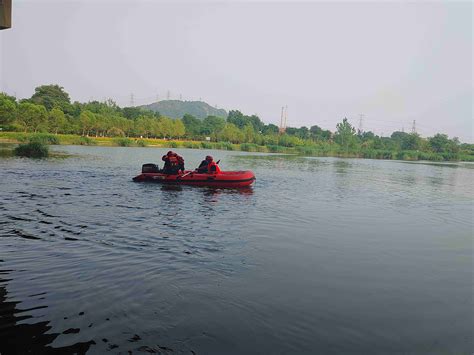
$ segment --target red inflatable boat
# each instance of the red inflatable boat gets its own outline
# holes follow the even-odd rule
[[[237,188],[250,186],[256,179],[252,171],[224,171],[214,174],[202,173],[198,173],[194,171],[186,171],[177,175],[165,174],[161,172],[144,166],[141,174],[133,178],[133,181],[138,182],[152,182],[175,185],[185,185],[202,186],[226,188]]]

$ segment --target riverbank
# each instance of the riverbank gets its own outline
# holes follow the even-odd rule
[[[411,150],[403,150],[399,151],[376,149],[362,149],[358,151],[345,151],[335,144],[307,145],[292,147],[288,147],[276,145],[259,145],[251,143],[234,144],[229,142],[218,142],[183,140],[173,140],[153,138],[101,137],[73,135],[67,134],[27,133],[9,132],[0,132],[0,143],[11,143],[16,144],[28,142],[33,139],[38,140],[46,144],[59,145],[117,146],[126,147],[174,148],[207,149],[270,153],[281,153],[307,156],[330,157],[357,158],[415,161],[421,160],[434,161],[474,161],[474,155],[468,154],[451,154],[427,152]]]

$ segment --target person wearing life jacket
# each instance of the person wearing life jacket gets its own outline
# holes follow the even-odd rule
[[[162,157],[162,159],[165,163],[164,164],[163,173],[168,174],[174,174],[172,175],[178,174],[179,170],[183,170],[184,172],[184,159],[176,153],[170,150],[167,154]]]
[[[205,160],[203,160],[197,169],[197,172],[202,173],[207,173],[211,174],[220,173],[221,171],[217,163],[213,161],[213,157],[211,156],[206,156]]]

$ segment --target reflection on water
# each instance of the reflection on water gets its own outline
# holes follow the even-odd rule
[[[20,309],[16,307],[22,303],[18,301],[8,301],[7,285],[8,279],[0,278],[0,354],[41,354],[45,353],[52,354],[85,354],[89,349],[91,345],[96,344],[93,340],[86,342],[80,342],[64,347],[53,348],[49,346],[60,334],[50,332],[51,328],[49,320],[40,321],[33,323],[26,323],[23,321],[33,318],[29,313],[29,311],[47,308],[47,306],[36,306],[30,309]],[[27,296],[41,304],[43,299],[44,293],[40,293]],[[70,329],[64,330],[63,334],[78,333],[81,329]],[[0,270],[0,275],[4,276],[8,276],[8,270]]]
[[[252,169],[258,178],[254,187],[242,190],[132,183],[142,164],[159,160],[164,151],[150,148],[52,147],[77,156],[64,160],[0,159],[0,353],[151,353],[172,354],[353,353],[422,354],[469,353],[472,348],[472,222],[473,170],[462,166],[453,169],[431,164],[410,164],[371,160],[297,157],[293,156],[181,150],[188,166],[197,166],[203,157],[211,152],[226,170]]]

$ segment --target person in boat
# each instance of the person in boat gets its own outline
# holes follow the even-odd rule
[[[217,163],[213,161],[213,157],[208,155],[200,164],[196,171],[199,173],[210,173],[208,174],[220,173],[221,171]]]
[[[164,162],[163,173],[166,174],[171,174],[175,175],[179,173],[180,170],[184,172],[184,159],[176,153],[170,150],[167,154],[162,157],[162,159],[165,163]]]

